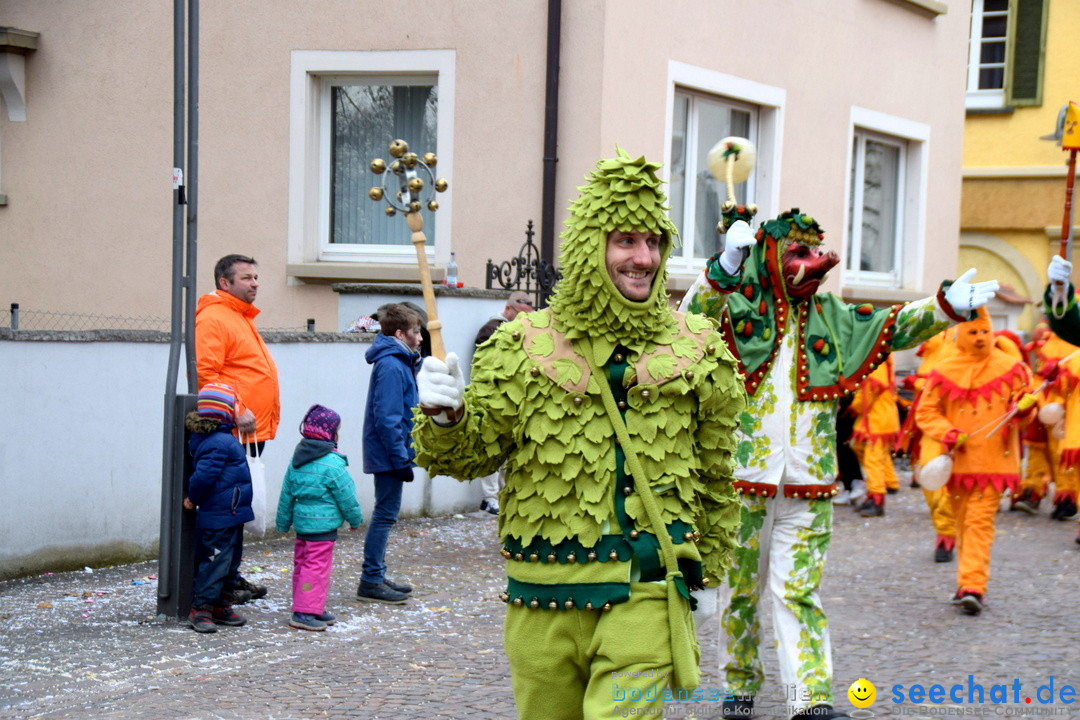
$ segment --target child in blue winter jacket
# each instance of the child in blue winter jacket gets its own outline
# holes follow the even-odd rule
[[[341,419],[339,413],[316,403],[307,411],[300,428],[302,439],[296,448],[283,482],[276,517],[277,531],[284,532],[295,526],[292,616],[288,625],[303,630],[322,631],[335,622],[335,617],[325,611],[333,564],[333,554],[338,528],[347,521],[354,532],[363,522],[361,508],[356,496],[354,483],[347,470],[348,459],[337,451],[337,442]]]
[[[247,621],[230,607],[243,551],[243,525],[253,519],[251,477],[244,449],[232,433],[234,426],[235,393],[230,385],[208,382],[199,392],[196,411],[188,414],[184,423],[191,433],[188,446],[194,461],[194,471],[189,479],[187,495],[182,503],[187,510],[197,510],[196,523],[195,572],[193,582],[193,599],[188,621],[195,631],[203,633],[217,632],[217,625],[240,626]]]
[[[402,499],[403,483],[412,480],[415,454],[411,443],[412,411],[418,404],[415,370],[419,357],[418,350],[422,340],[420,314],[401,304],[392,304],[379,309],[380,332],[364,356],[373,367],[365,412],[363,471],[374,475],[375,502],[365,539],[363,568],[357,596],[360,601],[405,604],[412,586],[388,580],[385,554],[390,530],[396,522]]]

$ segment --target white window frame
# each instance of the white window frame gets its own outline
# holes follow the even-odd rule
[[[930,125],[859,107],[851,107],[847,149],[847,161],[842,250],[843,285],[896,289],[918,289],[922,283],[922,270],[926,234]],[[851,170],[857,160],[854,149],[856,139],[860,135],[901,147],[899,166],[896,266],[891,272],[862,271],[850,267],[851,228],[861,229],[861,181],[853,188]],[[859,194],[854,204],[856,217],[852,217],[852,192]],[[862,178],[862,172],[856,172],[856,178]]]
[[[288,257],[291,263],[339,262],[400,264],[416,258],[413,245],[330,244],[331,86],[349,78],[392,83],[395,77],[424,76],[431,78],[438,87],[439,107],[437,138],[439,176],[453,177],[455,50],[425,50],[415,51],[292,51],[290,85],[290,128]],[[439,195],[438,222],[427,253],[429,261],[443,263],[449,259],[452,233],[452,191]],[[372,174],[372,186],[379,184],[380,178]]]
[[[759,207],[757,218],[762,219],[775,216],[779,202],[779,185],[782,150],[782,130],[786,93],[784,89],[676,61],[669,61],[666,104],[664,163],[664,179],[670,182],[671,154],[676,91],[684,90],[715,96],[718,101],[753,107],[757,115],[757,137],[753,138],[757,153],[753,176],[756,197],[746,199]],[[701,272],[705,258],[692,256],[691,243],[684,243],[683,247],[673,251],[667,266],[670,275],[691,278]],[[692,212],[695,201],[692,197],[686,204]],[[687,147],[687,157],[691,156]]]
[[[1009,71],[1008,62],[1009,53],[1008,46],[1009,27],[1013,20],[1011,14],[1012,8],[1010,3],[1006,10],[989,12],[984,10],[984,0],[971,0],[972,5],[970,18],[967,75],[966,109],[998,109],[1006,107],[1006,97],[1005,88]],[[1000,63],[981,63],[982,35],[983,20],[987,15],[1006,16],[1005,47],[1005,59]],[[997,89],[978,89],[980,69],[1001,66],[1003,73],[1002,87]]]

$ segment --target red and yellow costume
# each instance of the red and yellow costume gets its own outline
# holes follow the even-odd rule
[[[853,395],[851,407],[856,416],[851,443],[861,465],[865,480],[868,500],[880,508],[884,506],[885,493],[887,489],[898,489],[899,484],[890,454],[900,435],[900,422],[897,404],[896,383],[892,355],[885,362],[878,366],[858,387]]]
[[[1037,329],[1031,348],[1034,369],[1038,372],[1060,362],[1058,375],[1044,386],[1038,397],[1039,406],[1057,405],[1065,408],[1065,421],[1049,426],[1037,420],[1030,424],[1024,438],[1027,449],[1027,462],[1023,480],[1017,498],[1027,503],[1034,510],[1048,491],[1049,483],[1053,481],[1055,488],[1053,502],[1056,506],[1069,499],[1075,503],[1080,480],[1076,459],[1080,454],[1080,437],[1070,439],[1068,422],[1070,406],[1077,403],[1072,399],[1080,383],[1080,356],[1074,355],[1080,349],[1066,342],[1045,327]],[[1074,420],[1072,434],[1080,436],[1080,428]],[[1080,408],[1074,408],[1071,415],[1080,419]],[[1042,384],[1037,377],[1034,382]]]
[[[946,486],[955,516],[959,552],[957,598],[975,594],[980,604],[987,585],[995,516],[1002,493],[1007,489],[1015,490],[1019,485],[1020,455],[1018,426],[1027,419],[1018,414],[999,429],[993,429],[1029,390],[1030,374],[1025,363],[994,347],[990,318],[981,312],[980,317],[957,327],[957,353],[940,362],[927,378],[923,397],[915,410],[917,423],[922,433],[921,459],[925,462],[945,451],[953,456],[952,474]]]
[[[913,381],[914,398],[898,444],[909,452],[913,468],[919,469],[923,463],[919,455],[919,449],[922,434],[916,422],[917,411],[927,379],[933,369],[945,358],[957,353],[955,326],[937,334],[922,344],[916,354],[922,359]],[[936,534],[935,543],[935,559],[943,563],[951,560],[956,541],[955,520],[947,488],[943,487],[935,490],[922,489]]]

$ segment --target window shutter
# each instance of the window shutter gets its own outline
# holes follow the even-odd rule
[[[1010,72],[1006,89],[1008,106],[1036,106],[1042,104],[1042,82],[1046,21],[1047,0],[1013,0],[1011,8],[1014,21],[1011,28],[1009,68]]]

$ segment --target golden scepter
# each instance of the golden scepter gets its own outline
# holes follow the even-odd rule
[[[426,253],[426,237],[423,231],[423,218],[420,212],[424,206],[423,197],[426,192],[431,199],[425,204],[428,210],[435,213],[439,206],[433,195],[437,192],[443,192],[449,187],[445,178],[435,178],[433,170],[437,163],[436,154],[428,152],[421,156],[409,151],[408,143],[401,139],[396,139],[389,145],[389,154],[393,159],[388,166],[380,157],[371,161],[370,168],[375,174],[382,176],[382,185],[370,188],[369,197],[375,201],[387,201],[386,216],[394,216],[399,211],[403,213],[408,227],[412,233],[411,240],[416,252],[426,312],[428,316],[427,327],[431,342],[432,354],[441,360],[446,356],[441,334],[441,323],[438,319],[431,275]],[[398,188],[386,187],[392,177],[397,179]]]

